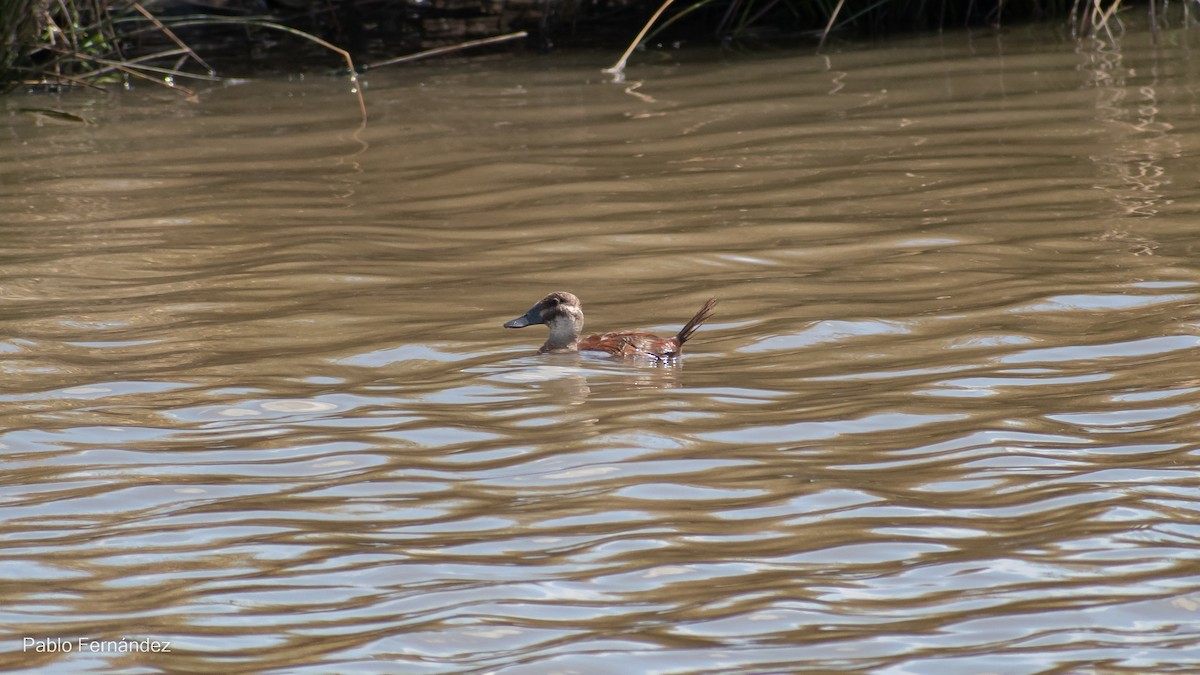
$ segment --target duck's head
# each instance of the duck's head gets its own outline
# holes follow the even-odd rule
[[[544,324],[550,328],[550,336],[542,351],[569,349],[574,347],[584,323],[583,313],[579,299],[569,292],[555,292],[548,295],[533,306],[523,315],[505,323],[505,328],[523,328],[531,325]]]

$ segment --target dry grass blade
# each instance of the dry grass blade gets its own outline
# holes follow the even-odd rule
[[[135,68],[130,67],[126,62],[119,62],[92,56],[82,53],[76,52],[71,55],[79,59],[93,62],[103,64],[134,77],[142,78],[184,93],[191,97],[195,97],[195,92],[190,89],[161,78],[156,78],[141,72]]]
[[[373,69],[402,63],[481,46],[523,38],[529,36],[525,30],[517,32],[440,47],[430,49],[376,63],[364,65],[363,70]]]
[[[167,27],[153,15],[149,12],[138,2],[133,2],[132,7],[154,24],[159,30],[195,60],[211,74],[215,72],[215,69],[202,59],[199,55],[180,39]]]
[[[1114,0],[1107,10],[1103,9],[1101,4],[1101,0],[1094,0],[1093,21],[1093,31],[1098,27],[1103,27],[1111,42],[1116,40],[1109,26],[1109,22],[1119,8],[1121,3],[1120,0]]]
[[[644,26],[617,62],[609,68],[603,70],[602,72],[616,74],[623,72],[627,61],[632,52],[642,40],[651,27],[665,10],[674,0],[666,0],[651,17]]]
[[[205,18],[203,19],[189,19],[171,24],[177,26],[230,24],[245,26],[254,26],[279,31],[311,41],[342,56],[347,65],[350,80],[353,90],[357,97],[362,118],[365,124],[367,113],[361,87],[353,60],[349,52],[323,39],[309,33],[284,25],[259,19],[217,18]]]
[[[95,90],[101,92],[105,91],[103,87],[99,86],[84,79],[60,73],[54,76],[59,84],[67,83],[72,85]],[[33,73],[44,81],[44,74],[41,70]],[[23,82],[26,84],[37,84],[39,80],[31,80]],[[29,69],[21,69],[24,71]]]
[[[171,77],[177,77],[219,82],[226,79],[218,76],[191,73],[175,68],[165,68],[141,64],[145,62],[189,53],[189,50],[179,49],[151,54],[136,58],[112,63],[124,66],[157,73]],[[117,70],[116,65],[108,65],[88,74],[93,77]],[[104,64],[104,60],[95,57],[91,60]]]
[[[831,14],[827,23],[823,31],[817,48],[817,53],[822,50],[828,36],[832,30],[837,18],[839,15],[844,4],[845,0],[839,0],[838,3]]]

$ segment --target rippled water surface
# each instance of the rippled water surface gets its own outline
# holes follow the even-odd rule
[[[201,90],[196,103],[148,86],[124,93],[5,98],[0,179],[0,667],[48,672],[551,673],[862,671],[890,674],[1195,671],[1200,668],[1199,259],[1200,81],[1190,32],[1127,33],[1118,46],[1078,44],[1035,29],[994,36],[947,35],[828,54],[638,54],[622,83],[600,73],[613,54],[491,58],[371,73],[365,129],[344,80],[265,81]],[[534,353],[546,330],[500,327],[553,289],[580,295],[592,330],[641,329],[671,335],[712,295],[721,303],[677,365]],[[89,119],[80,126],[19,109],[59,107]],[[169,651],[122,653],[169,641]]]

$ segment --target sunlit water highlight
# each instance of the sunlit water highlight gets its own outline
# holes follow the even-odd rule
[[[0,148],[0,376],[0,667],[48,672],[692,672],[869,671],[879,673],[1191,672],[1200,668],[1198,416],[1196,215],[1200,132],[1190,31],[1127,34],[1118,48],[1070,43],[1035,30],[993,36],[948,35],[835,53],[723,57],[704,53],[640,54],[621,83],[599,73],[610,54],[487,60],[372,73],[365,130],[342,81],[262,82],[204,91],[196,104],[153,90],[52,99],[93,124],[41,126],[22,98],[7,99],[9,143]],[[544,333],[500,328],[548,291],[581,295],[591,328],[674,332],[711,295],[722,303],[676,366],[534,352]],[[169,640],[169,653],[119,653],[112,645]],[[79,639],[111,641],[93,653]]]

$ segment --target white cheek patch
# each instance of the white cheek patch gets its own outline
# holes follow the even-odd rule
[[[551,338],[563,338],[570,340],[573,336],[573,326],[574,322],[567,316],[560,314],[549,321],[549,329]]]

